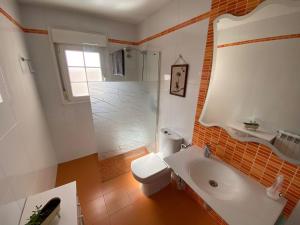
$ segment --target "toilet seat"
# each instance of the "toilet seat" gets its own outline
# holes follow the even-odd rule
[[[147,183],[151,182],[154,178],[169,171],[169,169],[167,165],[157,154],[151,153],[147,155],[142,157],[135,160],[131,163],[131,170],[135,178],[142,183]]]

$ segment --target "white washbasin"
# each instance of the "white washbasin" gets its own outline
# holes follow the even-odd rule
[[[180,176],[206,203],[209,206],[227,222],[227,224],[234,225],[274,225],[278,217],[281,213],[287,201],[283,198],[276,201],[267,197],[265,187],[260,184],[255,180],[222,161],[216,158],[205,158],[203,149],[193,146],[188,149],[183,150],[164,159],[167,164],[172,168],[174,172]],[[218,186],[213,188],[215,182],[208,182],[213,181],[217,182]]]
[[[208,159],[204,158],[202,159],[194,160],[188,163],[189,173],[193,182],[201,189],[207,192],[216,198],[224,200],[228,200],[241,197],[242,195],[242,190],[244,189],[242,180],[239,175],[230,168],[222,163],[215,159]]]

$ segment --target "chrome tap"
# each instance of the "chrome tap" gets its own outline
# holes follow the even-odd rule
[[[191,146],[193,145],[191,144],[181,144],[181,149],[186,149],[190,147]]]
[[[211,151],[208,146],[209,145],[205,145],[204,148],[204,155],[206,158],[210,158],[212,153],[211,152]]]

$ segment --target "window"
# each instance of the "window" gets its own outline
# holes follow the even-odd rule
[[[98,82],[103,80],[102,73],[101,58],[100,49],[96,47],[80,46],[59,45],[58,48],[59,59],[59,63],[61,68],[61,73],[64,91],[67,98],[71,101],[83,101],[89,99],[89,95],[88,82]]]
[[[0,94],[0,105],[3,101],[3,98],[2,100],[1,92]]]

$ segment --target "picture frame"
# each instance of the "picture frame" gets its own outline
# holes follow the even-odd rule
[[[188,73],[189,65],[187,64],[177,64],[171,66],[171,74],[170,89],[170,93],[171,95],[175,95],[180,97],[184,97],[186,96],[186,92]]]

